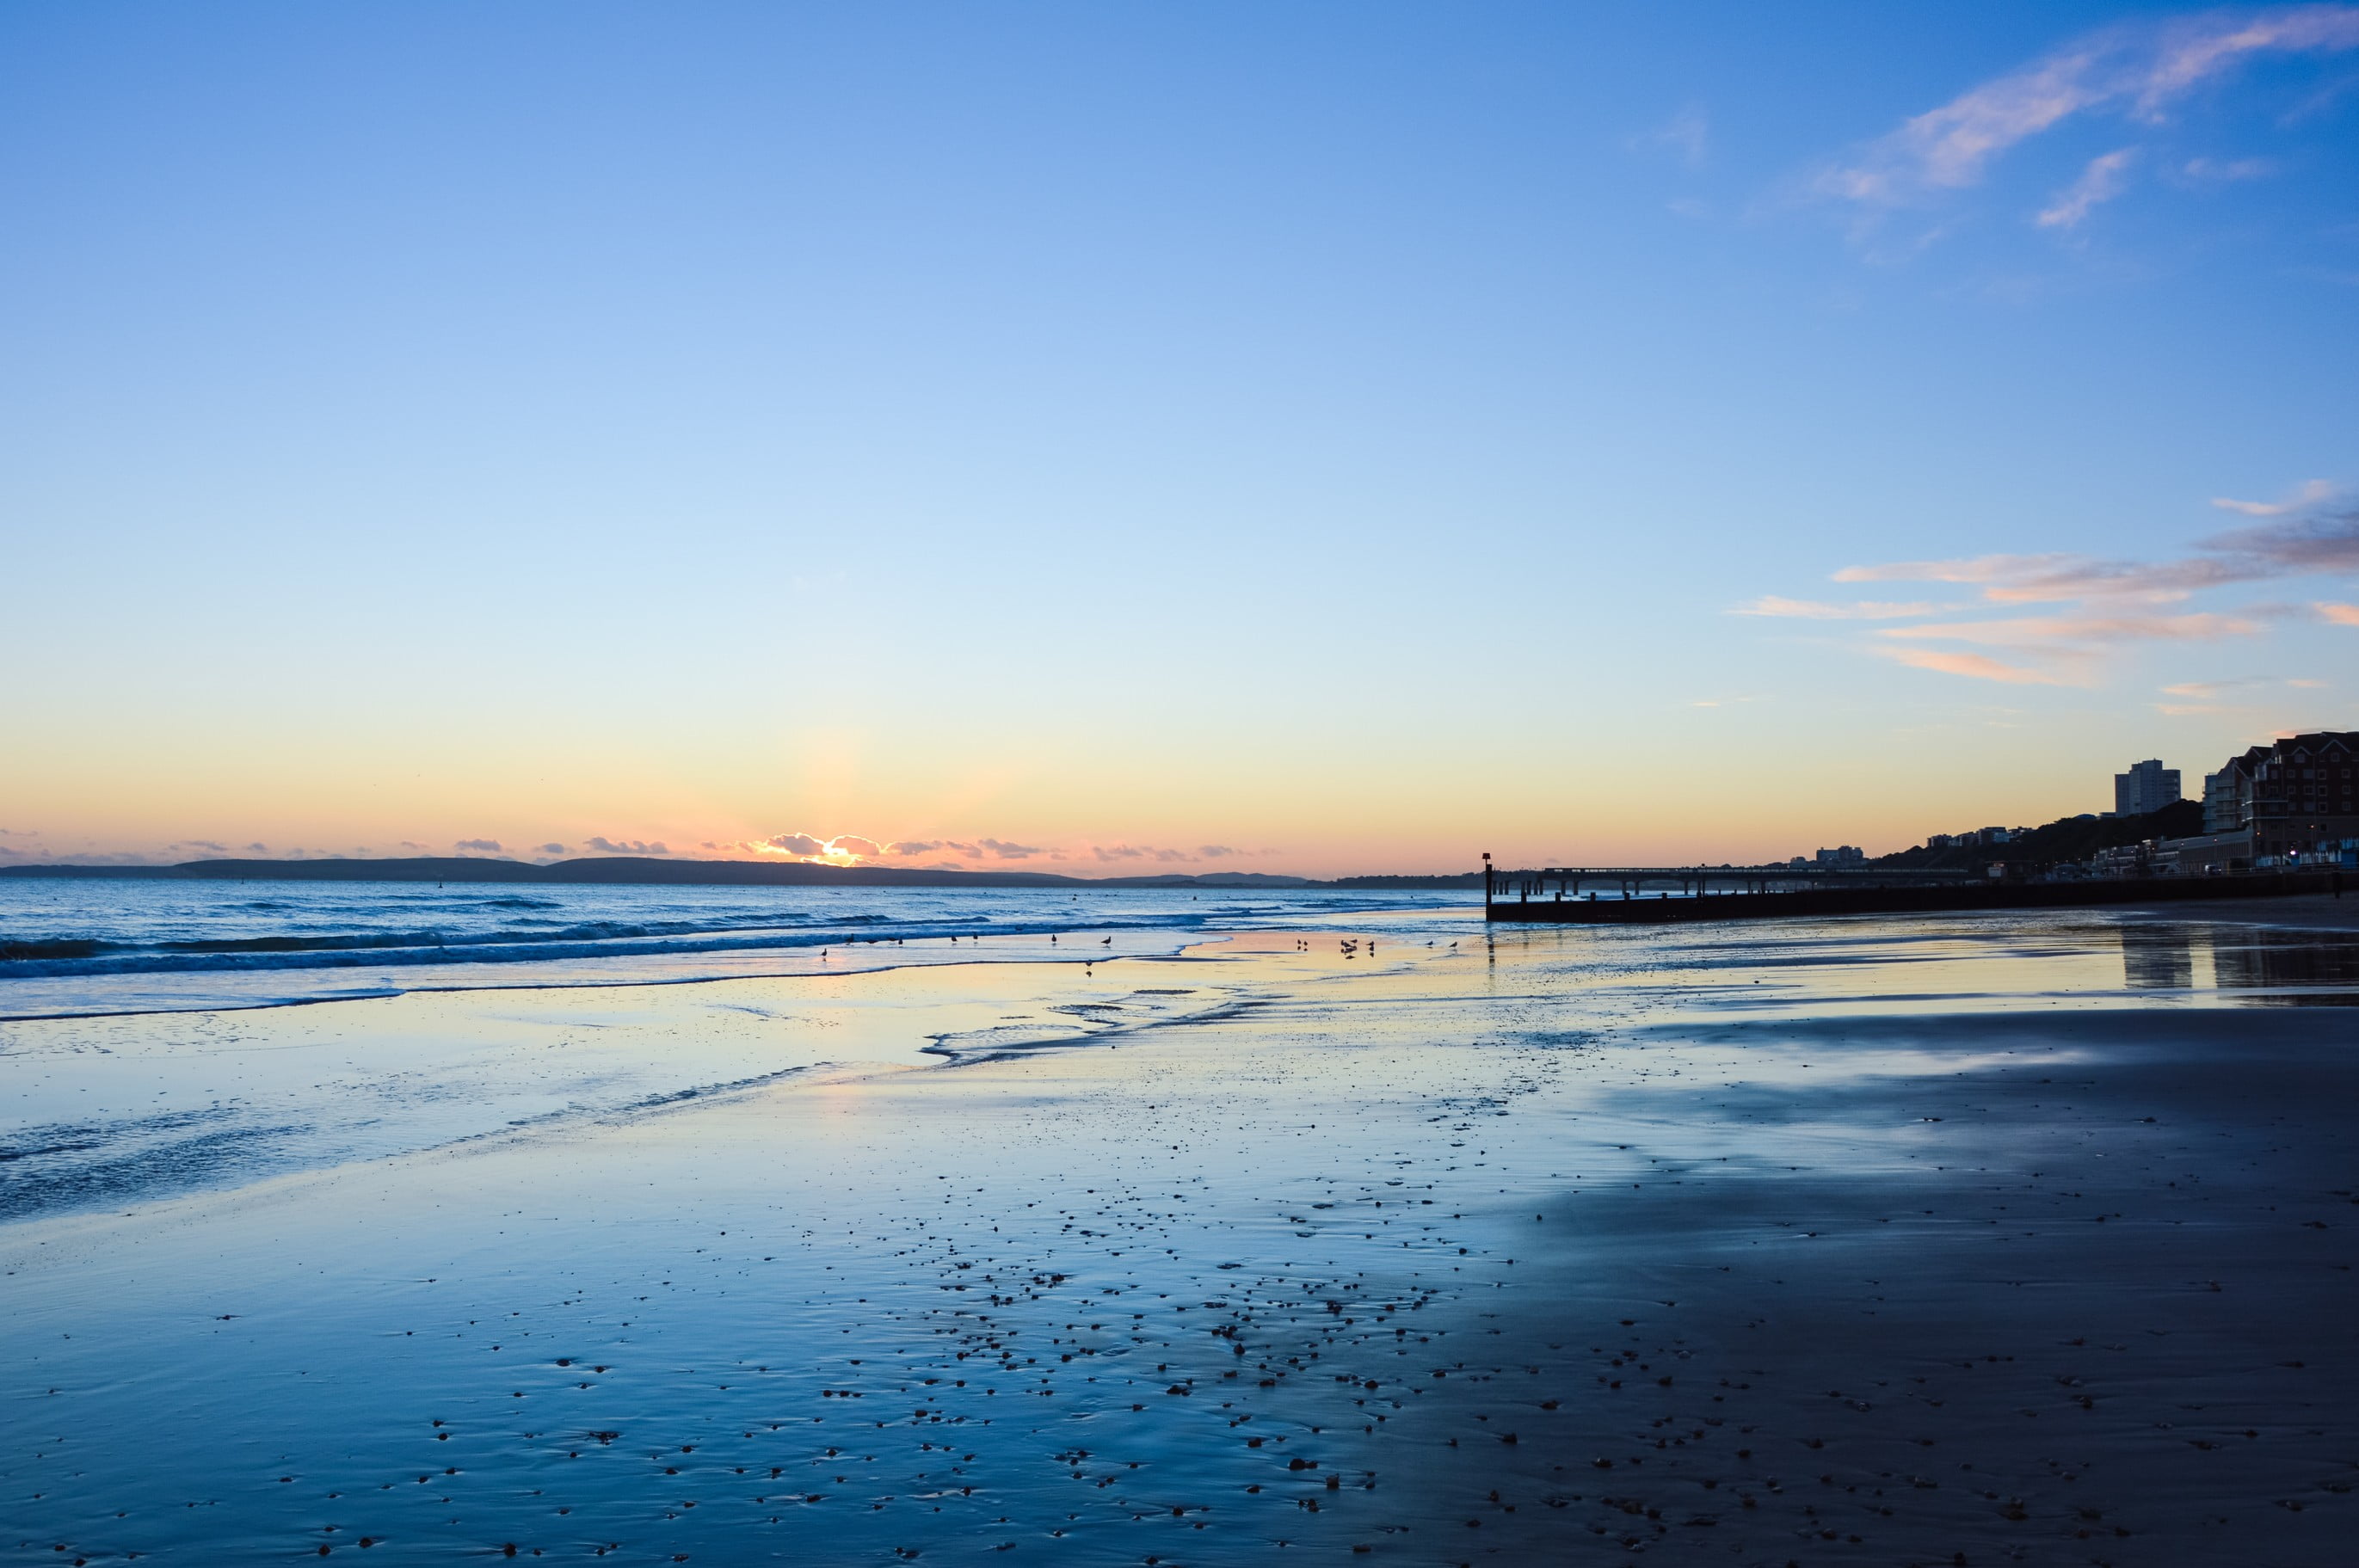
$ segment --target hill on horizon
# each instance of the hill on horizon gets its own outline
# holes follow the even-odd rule
[[[619,856],[575,859],[542,864],[490,857],[413,857],[374,859],[271,860],[218,859],[154,866],[45,864],[0,868],[0,876],[187,880],[379,881],[503,883],[810,886],[1139,887],[1404,889],[1480,886],[1480,872],[1363,876],[1329,881],[1257,872],[1178,873],[1092,879],[1055,872],[824,865],[803,861],[694,860]]]

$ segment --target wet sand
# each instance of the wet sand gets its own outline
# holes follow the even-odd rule
[[[2354,885],[2345,896],[2316,895],[2248,901],[2224,900],[2195,900],[2181,903],[2151,905],[2121,912],[2140,919],[2213,922],[2321,930],[2359,930],[2359,877],[2353,877]]]
[[[1097,967],[1104,1022],[1134,994],[1217,988],[1220,1007],[1103,1027],[1075,1046],[1017,1040],[952,1066],[812,1067],[788,1081],[110,1210],[32,1217],[0,1230],[10,1375],[0,1439],[5,1561],[254,1561],[360,1551],[405,1562],[464,1554],[636,1562],[1515,1563],[1636,1555],[1734,1563],[2343,1563],[2359,1463],[2352,1283],[2359,946],[2339,933],[2186,918],[2082,914],[1640,932],[1519,931],[1451,948],[1386,931],[1375,956],[1275,936]],[[708,1005],[727,983],[664,989]]]

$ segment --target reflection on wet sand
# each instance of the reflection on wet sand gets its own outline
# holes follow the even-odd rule
[[[2175,924],[2125,925],[2119,928],[2125,986],[2131,990],[2190,990],[2195,987],[2195,948],[2200,937],[2209,954],[2209,929]]]
[[[2233,994],[2243,1004],[2328,1007],[2359,1006],[2359,939],[2337,932],[2203,923],[2125,924],[2118,928],[2125,989],[2134,991],[2190,993],[2208,989]]]
[[[2270,993],[2253,997],[2252,1000],[2280,1005],[2344,1007],[2359,1005],[2359,940],[2332,934],[2257,927],[2216,929],[2212,940],[2216,982],[2222,989]]]

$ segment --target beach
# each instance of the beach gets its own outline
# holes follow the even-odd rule
[[[2358,1472],[2351,1133],[2359,952],[2336,903],[2282,906],[1486,933],[1459,912],[1383,911],[1354,925],[1220,932],[1088,964],[1025,957],[585,990],[419,993],[227,1014],[179,1013],[171,1028],[235,1030],[234,1060],[298,1103],[373,1107],[267,1150],[266,1118],[240,1113],[237,1158],[73,1189],[68,1153],[0,1233],[11,1378],[0,1434],[7,1561],[540,1558],[634,1562],[1514,1563],[1639,1555],[1729,1563],[2340,1563]],[[19,1096],[183,1092],[154,1017],[0,1025]],[[429,1114],[387,1086],[420,1040],[479,1064],[487,1088]],[[535,1061],[596,1033],[599,1070],[566,1073],[564,1102],[507,1116]],[[332,1048],[345,1076],[312,1102],[295,1087]],[[712,1063],[668,1076],[630,1062]]]
[[[0,5],[0,187],[9,197],[0,344],[0,1568],[502,1563],[893,1568],[1551,1568],[1632,1561],[1747,1568],[2346,1568],[2359,1559],[2359,2],[1919,5]]]

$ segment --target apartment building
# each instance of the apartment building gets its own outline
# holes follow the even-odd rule
[[[2359,839],[2359,731],[2313,731],[2290,736],[2248,750],[2206,778],[2205,823],[2207,834],[2250,830],[2253,862],[2256,867],[2281,865],[2291,860],[2339,859],[2347,840]]]
[[[2114,775],[2114,816],[2146,815],[2179,801],[2181,797],[2180,771],[2165,768],[2158,758],[2134,763],[2127,772]]]

